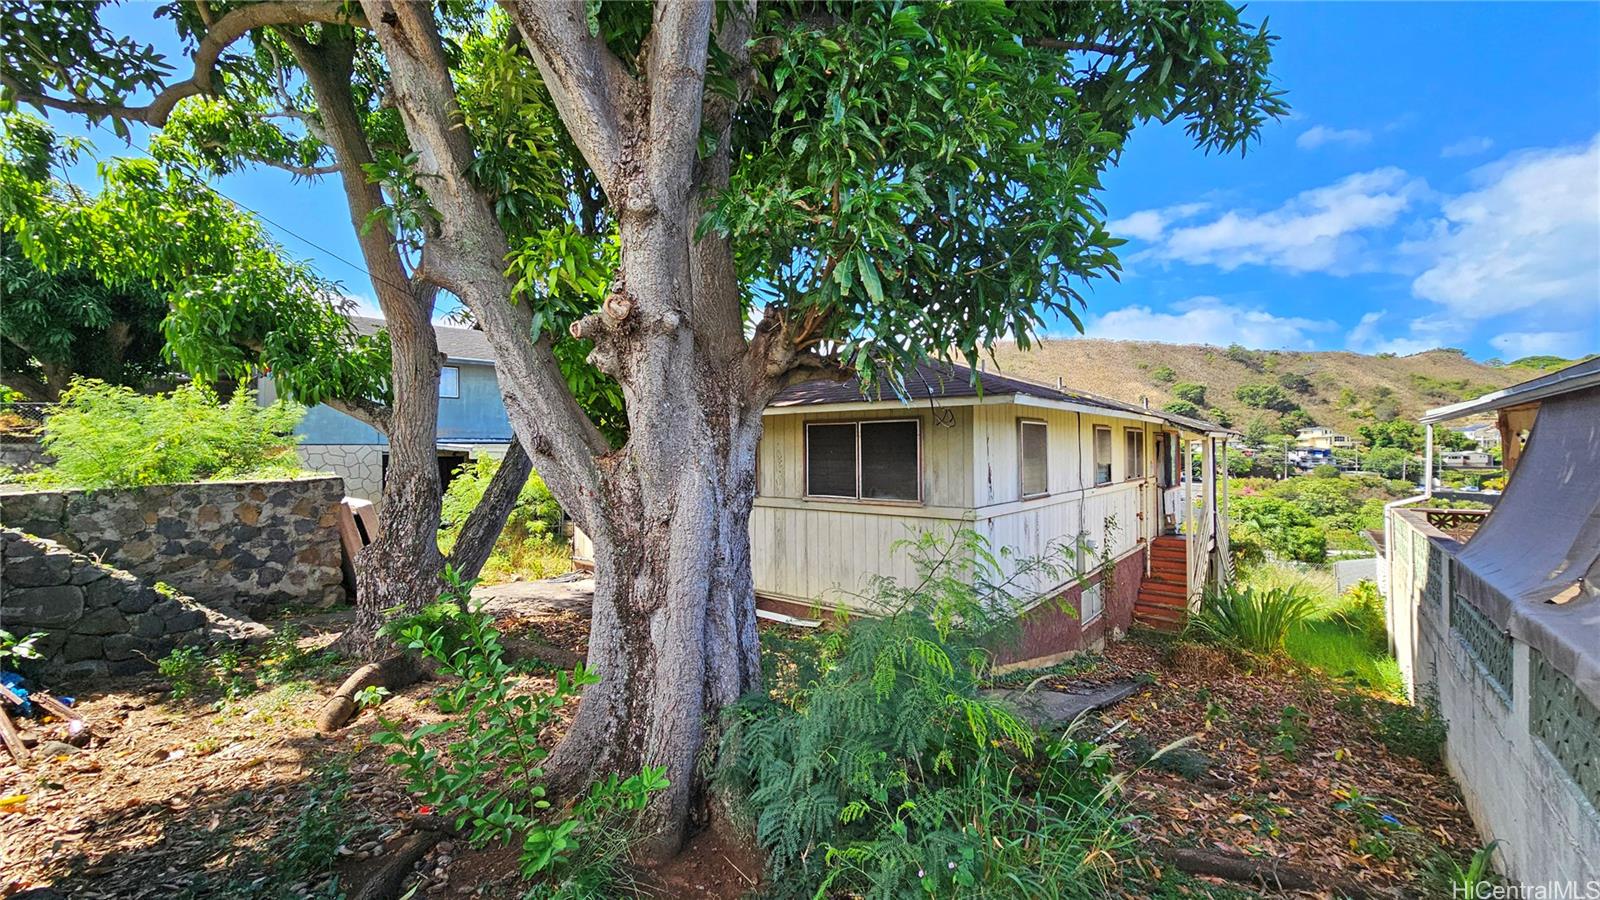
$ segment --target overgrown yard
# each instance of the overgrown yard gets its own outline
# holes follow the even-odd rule
[[[314,897],[435,896],[518,897],[516,851],[501,846],[477,850],[411,794],[375,739],[380,715],[410,728],[443,719],[428,697],[445,683],[428,681],[388,696],[337,735],[322,738],[314,729],[318,708],[343,673],[318,652],[343,622],[327,615],[280,623],[281,639],[242,656],[168,662],[165,674],[68,687],[94,734],[83,748],[72,747],[61,724],[33,726],[34,762],[0,769],[0,795],[28,797],[5,805],[0,826],[6,893],[45,883],[72,897]],[[1046,672],[1012,676],[1008,682],[1071,690],[1131,677],[1143,685],[1137,694],[1079,724],[1073,739],[1104,741],[1114,749],[1114,775],[1126,779],[1106,821],[1114,826],[1105,858],[1087,862],[1112,892],[1127,896],[1255,896],[1263,888],[1181,872],[1175,848],[1279,861],[1287,883],[1303,874],[1344,896],[1439,896],[1476,849],[1476,839],[1455,788],[1430,757],[1437,725],[1363,691],[1331,687],[1329,679],[1286,664],[1269,664],[1202,645],[1138,636]],[[735,897],[762,893],[762,854],[721,827],[702,836],[665,870],[629,876],[638,895]],[[514,657],[568,664],[585,648],[586,620],[572,611],[531,609],[497,617]],[[543,663],[534,662],[514,677],[514,692],[550,691],[554,681]],[[549,723],[545,738],[557,738],[569,709],[563,707]],[[427,851],[391,874],[389,865],[424,846]],[[368,893],[387,874],[396,875],[387,892]],[[1152,753],[1186,737],[1189,741],[1150,760]]]

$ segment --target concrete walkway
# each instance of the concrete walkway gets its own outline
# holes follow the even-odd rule
[[[574,573],[550,579],[475,586],[472,595],[490,613],[526,612],[532,609],[547,609],[573,612],[585,617],[590,617],[594,591],[594,579],[586,574]]]

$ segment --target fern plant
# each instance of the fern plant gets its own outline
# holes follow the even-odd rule
[[[979,694],[992,660],[986,645],[1018,608],[1016,585],[1057,578],[1066,565],[1048,560],[1015,561],[991,552],[978,536],[966,530],[949,536],[925,536],[903,547],[917,564],[918,581],[908,587],[880,579],[870,598],[878,613],[807,638],[768,643],[768,672],[777,673],[780,691],[747,699],[730,710],[725,719],[715,783],[743,803],[758,842],[768,853],[770,882],[780,893],[893,897],[912,895],[1097,896],[1108,853],[1126,840],[1108,803],[1109,755],[1094,744],[1069,738],[1049,740],[1007,709]]]

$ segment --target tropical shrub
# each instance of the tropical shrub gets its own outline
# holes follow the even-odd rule
[[[90,489],[184,482],[211,479],[271,477],[295,474],[301,469],[293,448],[299,439],[292,432],[305,410],[283,402],[260,406],[253,391],[239,390],[224,404],[209,387],[197,384],[184,385],[166,394],[145,395],[97,380],[74,380],[43,427],[42,443],[56,463],[28,479]]]
[[[884,897],[969,895],[1060,897],[1102,897],[1113,853],[1130,840],[1111,804],[1110,749],[1068,734],[1051,740],[981,693],[991,660],[984,646],[995,624],[1014,610],[1007,591],[995,584],[996,560],[965,532],[952,553],[924,538],[913,547],[920,583],[908,588],[880,579],[870,593],[879,613],[803,639],[768,641],[765,662],[777,689],[742,701],[725,714],[716,783],[750,819],[758,842],[768,855],[770,882],[778,895]],[[970,584],[957,573],[974,573]]]
[[[396,748],[388,759],[400,768],[410,787],[465,832],[472,847],[501,843],[517,846],[522,877],[539,881],[544,896],[606,896],[611,882],[621,877],[626,850],[626,824],[629,816],[644,807],[651,793],[667,786],[664,768],[648,767],[624,780],[614,774],[598,782],[569,809],[554,813],[546,797],[541,764],[549,751],[538,741],[560,708],[575,700],[582,688],[599,680],[580,665],[570,673],[559,671],[549,692],[517,692],[514,673],[490,614],[470,610],[431,630],[423,619],[400,627],[402,645],[435,662],[441,675],[455,681],[433,698],[446,719],[405,732],[386,719],[373,740]],[[473,583],[447,569],[441,604],[462,608],[468,601]],[[441,751],[431,739],[447,735],[453,739]]]
[[[1179,399],[1167,403],[1162,407],[1163,411],[1177,415],[1198,418],[1202,417],[1202,410],[1195,404],[1187,400]]]
[[[1246,539],[1253,537],[1269,550],[1283,558],[1304,562],[1321,562],[1326,558],[1327,538],[1316,519],[1302,506],[1292,501],[1272,496],[1248,496],[1239,498],[1232,503],[1232,516],[1236,525]]]
[[[1204,406],[1206,402],[1206,385],[1198,383],[1185,381],[1173,385],[1171,389],[1173,396],[1178,400],[1185,401],[1197,406]]]
[[[1285,638],[1291,629],[1310,618],[1317,608],[1314,594],[1298,586],[1290,585],[1259,587],[1229,584],[1207,591],[1199,610],[1190,620],[1190,627],[1201,637],[1245,651],[1270,655],[1282,650]]]

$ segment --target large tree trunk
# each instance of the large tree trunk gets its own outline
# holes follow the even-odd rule
[[[645,853],[658,856],[675,852],[702,797],[697,769],[708,734],[716,727],[721,710],[760,685],[759,651],[750,563],[749,518],[754,488],[754,447],[760,433],[760,415],[726,415],[744,399],[725,395],[726,385],[706,383],[698,403],[682,403],[684,413],[647,444],[632,444],[633,452],[604,478],[605,515],[596,526],[596,579],[588,664],[602,679],[586,691],[574,721],[548,767],[560,786],[577,785],[606,772],[634,773],[646,765],[665,767],[671,786],[649,807],[644,823]]]
[[[383,651],[377,630],[398,610],[401,615],[418,610],[438,597],[443,559],[436,542],[441,513],[441,491],[436,447],[439,369],[437,342],[430,320],[431,304],[411,315],[397,315],[399,303],[386,319],[392,348],[392,410],[389,420],[389,460],[383,485],[380,534],[355,557],[357,618],[341,639],[343,650],[370,659]]]
[[[547,766],[558,791],[608,771],[629,775],[645,765],[664,766],[672,786],[653,798],[644,816],[650,857],[678,850],[702,788],[696,766],[722,709],[760,683],[748,530],[762,409],[798,366],[796,342],[776,318],[764,321],[752,342],[745,339],[738,281],[729,246],[715,235],[695,240],[702,196],[726,183],[727,141],[710,161],[697,159],[710,4],[660,3],[648,50],[649,80],[636,81],[588,30],[581,4],[507,4],[572,134],[606,192],[621,234],[621,267],[602,311],[577,322],[572,333],[596,342],[590,360],[622,386],[631,432],[626,446],[612,451],[571,398],[546,338],[529,339],[532,323],[528,303],[515,303],[503,268],[508,244],[488,199],[466,176],[475,152],[460,123],[444,49],[428,6],[367,0],[363,3],[390,65],[392,93],[417,153],[418,180],[439,217],[439,264],[430,273],[471,308],[495,349],[502,392],[514,428],[552,492],[596,544],[596,582],[588,661],[601,680],[586,690],[574,722]],[[746,9],[718,39],[726,53],[743,53],[752,10]],[[727,118],[712,123],[727,137]]]

